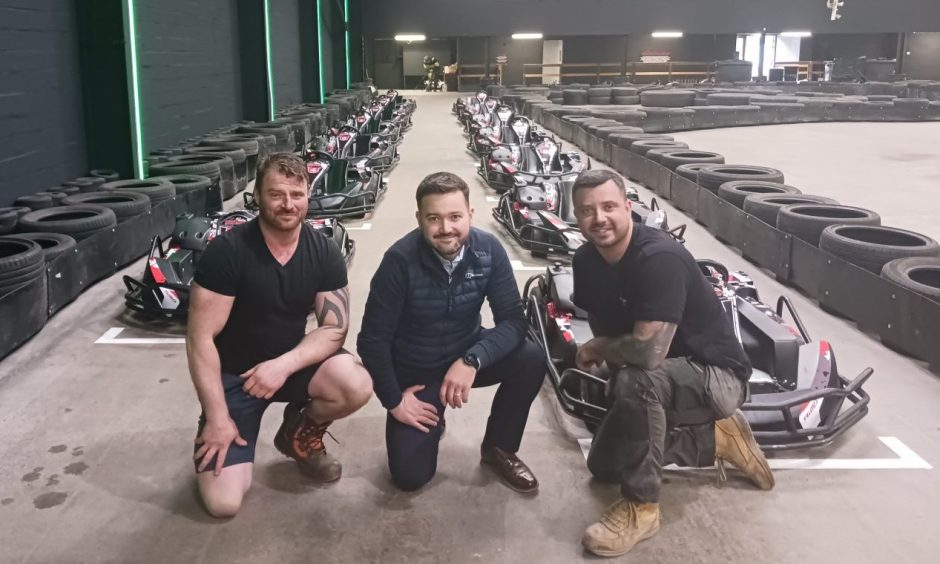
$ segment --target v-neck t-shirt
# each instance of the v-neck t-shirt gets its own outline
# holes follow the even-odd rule
[[[258,219],[235,227],[211,242],[198,261],[194,281],[210,291],[235,298],[231,313],[223,329],[215,339],[223,371],[240,374],[260,363],[277,357],[292,349],[304,338],[308,316],[313,312],[317,293],[341,289],[347,285],[347,270],[342,254],[336,244],[307,224],[303,223],[296,250],[283,266],[276,260],[264,240]]]
[[[684,247],[661,230],[635,223],[627,251],[617,263],[609,264],[591,243],[581,246],[573,258],[574,304],[589,313],[592,327],[598,336],[615,337],[633,333],[634,324],[639,321],[659,321],[676,323],[677,329],[667,357],[689,357],[702,363],[728,369],[746,382],[751,372],[751,365],[712,286],[703,275],[696,261]]]

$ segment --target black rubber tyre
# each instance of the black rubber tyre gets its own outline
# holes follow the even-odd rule
[[[640,128],[621,125],[617,125],[615,126],[606,126],[597,129],[595,133],[599,138],[607,140],[614,134],[643,133]]]
[[[16,210],[17,208],[5,207],[0,209],[0,235],[12,232],[18,221],[19,215]]]
[[[188,162],[169,161],[153,165],[150,169],[151,177],[160,177],[182,175],[198,175],[213,178],[219,178],[221,175],[219,164],[214,162]]]
[[[16,229],[21,232],[43,232],[60,233],[69,235],[78,240],[88,237],[103,229],[110,229],[117,225],[117,217],[111,209],[101,206],[89,204],[63,206],[35,211],[25,215],[20,220]]]
[[[97,177],[81,177],[63,183],[64,186],[73,186],[79,188],[79,192],[90,192],[99,190],[101,185],[104,183],[104,179]]]
[[[655,107],[680,107],[693,106],[695,99],[695,92],[687,90],[652,90],[639,93],[642,106]]]
[[[784,183],[784,176],[782,172],[776,169],[766,167],[746,165],[722,164],[724,165],[716,165],[700,170],[697,182],[703,187],[713,192],[717,192],[718,188],[726,182],[747,180],[780,183]]]
[[[25,272],[33,270],[37,265],[41,265],[43,260],[41,247],[35,242],[18,240],[10,237],[0,237],[0,282],[20,275]]]
[[[87,176],[74,179],[73,178],[73,182],[79,182],[86,186],[88,182],[95,186],[99,186],[108,181],[104,178],[95,176]]]
[[[611,97],[588,97],[588,105],[611,105]]]
[[[69,194],[59,191],[43,191],[41,192],[37,192],[36,195],[43,196],[49,196],[53,202],[53,206],[57,206],[61,205],[63,200],[68,197]]]
[[[144,180],[122,180],[105,183],[101,188],[102,191],[128,191],[142,194],[150,198],[152,207],[164,201],[172,199],[176,194],[175,186],[170,182],[161,177],[155,177]]]
[[[884,278],[890,280],[901,286],[925,296],[940,303],[940,259],[929,257],[911,257],[892,260],[885,264],[880,274]]]
[[[171,175],[159,177],[169,181],[175,185],[177,194],[182,194],[197,190],[207,190],[213,183],[211,179],[205,176],[195,175],[181,175]]]
[[[616,86],[610,88],[610,92],[613,97],[633,97],[639,95],[639,90],[634,87],[624,87]]]
[[[274,136],[276,140],[275,151],[292,151],[293,147],[291,137],[291,131],[289,127],[285,126],[266,126],[263,124],[251,124],[253,125],[240,126],[235,131],[239,133],[256,133]]]
[[[72,195],[77,194],[82,192],[78,187],[69,185],[70,186],[62,185],[60,186],[56,186],[46,190],[42,192],[45,193],[61,192],[67,195]]]
[[[675,170],[680,166],[686,164],[724,164],[725,160],[723,156],[717,153],[691,150],[674,150],[665,152],[660,162],[669,169]]]
[[[185,149],[184,153],[188,155],[200,155],[223,156],[229,157],[233,162],[234,172],[239,191],[244,190],[247,186],[249,175],[247,156],[244,150],[238,148],[197,146]]]
[[[930,237],[914,232],[897,228],[878,226],[830,225],[823,230],[820,237],[819,248],[879,275],[885,264],[898,258],[917,257],[940,257],[940,245]]]
[[[255,141],[258,149],[257,153],[260,159],[266,155],[275,151],[277,139],[272,135],[257,133],[252,133],[245,132],[241,133],[235,133],[221,134],[206,140],[211,140],[218,139],[225,142],[232,141]]]
[[[40,246],[46,263],[50,262],[62,255],[73,250],[76,246],[76,240],[68,235],[56,233],[18,233],[7,237],[14,239],[32,241]]]
[[[120,190],[104,191],[79,194],[67,197],[63,202],[64,205],[75,205],[88,204],[99,205],[111,209],[115,214],[119,222],[123,220],[146,212],[151,209],[151,200],[147,195],[136,191]]]
[[[563,91],[563,105],[586,105],[588,101],[587,91],[583,90],[567,89]]]
[[[628,133],[626,134],[612,134],[610,137],[611,142],[616,142],[619,147],[627,149],[630,149],[635,142],[646,140],[653,140],[674,142],[674,137],[667,135],[644,133]]]
[[[236,177],[234,164],[230,157],[219,155],[204,154],[200,155],[189,154],[170,158],[170,162],[199,163],[207,163],[212,162],[217,164],[220,172],[219,183],[223,199],[227,200],[234,196],[238,191],[238,182]],[[198,174],[200,173],[186,172],[189,174]],[[182,173],[178,171],[175,173]]]
[[[794,187],[778,183],[758,181],[733,181],[722,184],[719,188],[717,193],[720,198],[729,202],[739,208],[743,208],[744,201],[749,196],[755,194],[801,194],[800,190]]]
[[[776,225],[778,229],[795,236],[814,245],[818,245],[821,234],[826,227],[839,224],[854,225],[880,225],[880,216],[875,212],[862,208],[848,206],[817,204],[794,204],[780,208],[777,217]]]
[[[685,143],[669,140],[653,139],[646,139],[642,140],[638,140],[631,144],[630,151],[644,156],[650,151],[656,149],[688,149],[688,145]]]
[[[821,196],[804,194],[788,195],[764,194],[752,194],[745,197],[742,208],[745,212],[754,216],[770,225],[776,226],[778,211],[784,206],[796,204],[816,204],[839,205],[839,202],[833,199]]]
[[[94,169],[89,172],[89,176],[94,177],[102,178],[106,181],[110,181],[119,180],[120,176],[118,172],[113,170],[107,169]]]
[[[616,105],[636,105],[640,104],[640,96],[613,96],[612,103]]]
[[[28,207],[32,210],[36,210],[50,208],[54,206],[53,198],[45,193],[40,195],[34,195],[20,196],[13,201],[15,207],[23,206]]]
[[[711,166],[717,166],[713,164],[697,163],[687,164],[678,166],[675,170],[677,174],[696,183],[698,182],[698,176],[700,171],[705,168]]]
[[[45,272],[45,262],[41,260],[38,264],[31,268],[23,271],[16,275],[12,275],[5,278],[0,278],[0,297],[43,276]],[[41,253],[39,258],[42,259]]]

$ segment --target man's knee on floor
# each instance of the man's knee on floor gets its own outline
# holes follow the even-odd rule
[[[418,490],[430,481],[436,472],[436,469],[392,468],[391,473],[392,480],[396,487],[404,491],[410,492]]]
[[[210,492],[202,492],[202,501],[208,513],[214,517],[221,519],[234,517],[240,509],[243,498],[243,493],[236,491],[212,491]]]

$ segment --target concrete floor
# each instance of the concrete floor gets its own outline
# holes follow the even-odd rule
[[[180,337],[181,327],[148,325],[125,315],[119,275],[97,284],[59,314],[36,337],[0,363],[0,516],[0,562],[67,562],[569,562],[587,559],[578,543],[582,532],[618,494],[617,487],[592,483],[576,438],[589,436],[573,421],[560,416],[548,385],[534,404],[520,455],[540,477],[541,492],[528,499],[511,492],[478,466],[478,447],[493,391],[476,390],[464,411],[448,413],[448,433],[442,444],[438,475],[422,492],[397,493],[388,482],[383,439],[384,413],[377,401],[331,429],[341,444],[328,446],[345,464],[343,480],[324,489],[306,485],[291,462],[279,456],[270,441],[280,420],[278,405],[264,421],[253,487],[239,516],[221,523],[206,516],[196,499],[190,454],[198,408],[181,345],[94,344],[110,327],[124,327],[123,337]],[[933,562],[940,544],[933,533],[940,516],[940,477],[934,469],[827,470],[778,470],[776,490],[761,493],[734,479],[719,487],[711,471],[668,471],[662,532],[622,561],[665,562]],[[822,450],[786,454],[790,458],[811,457],[825,463],[854,458],[878,467],[878,460],[899,458],[877,437],[896,437],[932,466],[940,463],[940,380],[917,362],[890,351],[846,321],[823,313],[809,300],[780,285],[714,239],[700,226],[688,221],[687,245],[696,256],[713,258],[751,273],[766,300],[790,293],[813,335],[831,340],[841,369],[852,374],[872,365],[872,413],[838,443]],[[498,232],[487,196],[495,196],[477,180],[461,131],[449,112],[454,94],[419,95],[415,124],[401,147],[402,161],[389,177],[390,189],[366,230],[352,232],[359,247],[350,275],[354,323],[346,346],[353,346],[370,279],[387,245],[414,226],[414,188],[426,174],[439,170],[455,171],[471,181],[476,226]],[[750,135],[773,138],[799,126],[815,132],[794,146],[777,143],[776,149],[794,162],[776,160],[794,183],[810,192],[829,194],[799,181],[825,170],[822,164],[808,168],[792,152],[825,153],[842,125],[826,124],[689,133],[690,145],[722,152],[735,162],[775,165],[763,143],[731,144]],[[895,153],[937,151],[928,143],[911,144],[902,136],[903,146],[869,154],[865,166],[846,166],[832,173],[833,185],[856,187],[858,195],[875,198],[870,206],[887,215],[886,192],[899,199],[910,180],[909,162],[890,157]],[[884,145],[889,124],[852,124],[854,138]],[[871,159],[898,188],[888,191],[870,178]],[[528,266],[542,264],[504,238],[511,255]],[[681,223],[682,215],[666,204],[672,223]],[[142,267],[139,263],[124,272],[138,277]],[[520,285],[532,272],[517,272]]]

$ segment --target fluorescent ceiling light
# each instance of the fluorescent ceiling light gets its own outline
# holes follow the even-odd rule
[[[511,35],[513,39],[543,39],[543,33],[515,33]]]
[[[782,32],[778,35],[785,37],[808,37],[812,36],[812,32],[808,31],[785,31],[787,32]]]
[[[657,31],[652,33],[652,37],[657,38],[679,38],[683,37],[683,32],[679,31]]]
[[[424,41],[426,38],[426,36],[422,34],[400,34],[395,36],[395,41]]]

